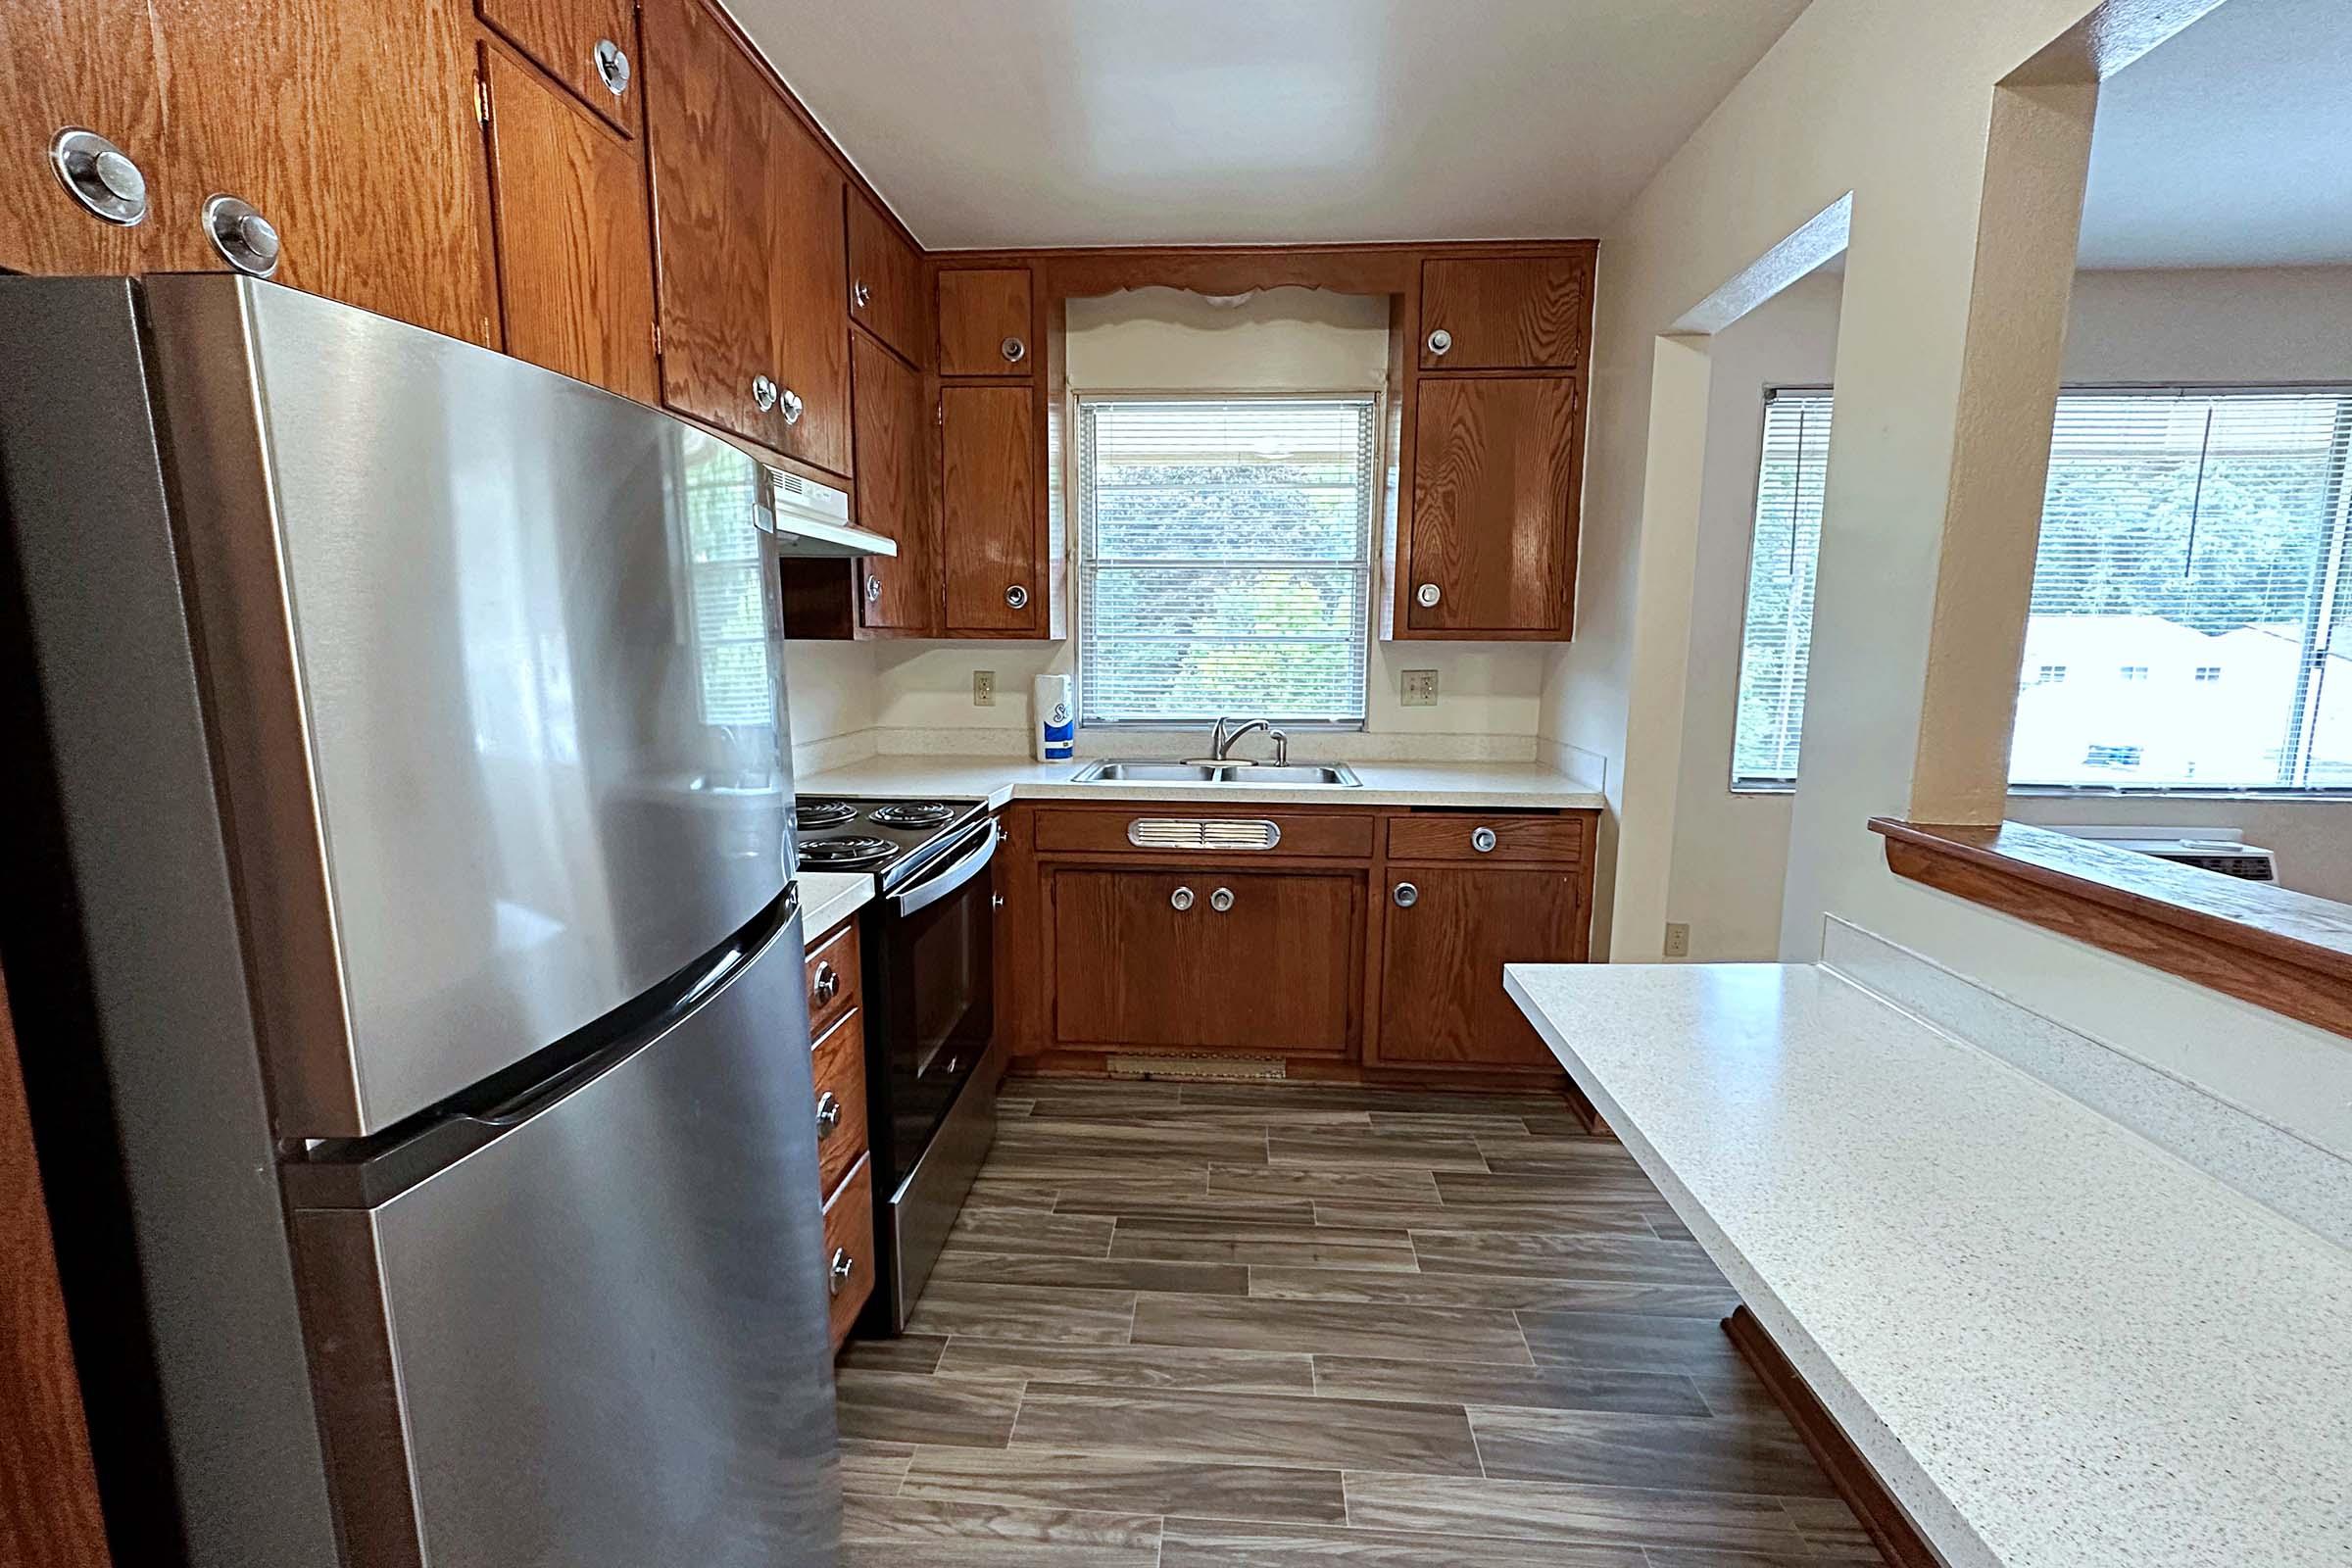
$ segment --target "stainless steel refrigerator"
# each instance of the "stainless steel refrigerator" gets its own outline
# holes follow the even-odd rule
[[[6,498],[13,746],[6,804],[23,825],[1,930],[119,1560],[489,1568],[830,1564],[838,1535],[838,1480],[776,571],[779,540],[769,472],[744,451],[651,410],[475,347],[246,277],[0,279],[0,493]]]

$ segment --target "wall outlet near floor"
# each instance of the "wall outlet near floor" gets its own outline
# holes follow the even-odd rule
[[[972,681],[972,702],[975,707],[990,707],[996,704],[996,674],[994,670],[980,669],[973,672]]]
[[[1433,669],[1408,669],[1401,672],[1400,683],[1400,706],[1435,706],[1438,700],[1439,672]]]
[[[1690,956],[1690,925],[1686,922],[1668,922],[1665,927],[1663,956],[1670,958],[1685,958]]]

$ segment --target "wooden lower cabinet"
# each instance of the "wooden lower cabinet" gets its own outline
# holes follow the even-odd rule
[[[838,1353],[872,1292],[875,1279],[875,1236],[870,1159],[863,1155],[826,1203],[823,1210],[823,1235],[828,1273],[830,1338],[833,1349]]]
[[[1502,987],[1502,966],[1509,962],[1574,962],[1588,956],[1588,922],[1580,877],[1574,868],[1534,869],[1391,864],[1382,914],[1382,999],[1376,1059],[1380,1064],[1475,1068],[1553,1068],[1555,1060]],[[1409,904],[1399,902],[1399,889],[1410,889]]]
[[[1361,961],[1367,876],[1356,870],[1244,870],[1222,865],[1173,868],[1066,866],[1050,869],[1043,883],[1050,931],[1054,1038],[1059,1047],[1081,1049],[1222,1050],[1280,1055],[1340,1055],[1354,1051],[1360,1036]]]

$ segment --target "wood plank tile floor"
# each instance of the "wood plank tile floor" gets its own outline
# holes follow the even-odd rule
[[[1858,1525],[1717,1326],[1737,1298],[1620,1146],[1585,1135],[1555,1099],[1313,1087],[1014,1080],[1004,1087],[1000,1137],[905,1339],[853,1345],[839,1370],[850,1568],[1011,1564],[1053,1568],[1792,1568],[1880,1562]]]

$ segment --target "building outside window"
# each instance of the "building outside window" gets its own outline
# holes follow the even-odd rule
[[[1078,404],[1079,648],[1076,662],[1081,723],[1201,725],[1223,715],[1262,716],[1281,724],[1361,728],[1366,718],[1378,402],[1372,395],[1179,397],[1164,395],[1084,396]]]

